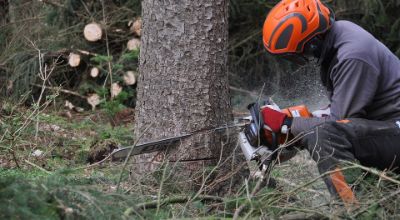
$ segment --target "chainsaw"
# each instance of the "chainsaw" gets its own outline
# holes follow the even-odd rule
[[[280,110],[278,106],[271,101],[265,101],[261,107],[258,103],[249,104],[248,109],[251,115],[238,120],[234,123],[215,128],[198,130],[190,133],[178,136],[145,143],[133,146],[123,147],[114,150],[107,158],[111,157],[114,160],[119,160],[127,158],[131,156],[160,151],[186,138],[202,132],[216,132],[234,128],[239,128],[238,140],[242,151],[247,161],[256,161],[261,171],[265,173],[271,169],[271,163],[274,161],[284,162],[292,158],[297,153],[297,149],[294,147],[286,147],[282,149],[278,147],[293,138],[290,133],[288,128],[284,127],[282,128],[281,133],[275,133],[269,130],[264,124],[261,112],[264,108],[271,108],[284,113],[290,117],[312,117],[312,115],[304,105],[286,108],[287,109]]]

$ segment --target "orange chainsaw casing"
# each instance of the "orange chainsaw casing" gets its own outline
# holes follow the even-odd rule
[[[291,107],[281,110],[281,112],[285,114],[289,117],[293,118],[298,117],[307,118],[311,118],[312,116],[308,109],[305,105],[298,105],[300,106],[295,106]],[[279,144],[283,144],[287,141],[292,139],[293,137],[292,133],[291,135],[290,133],[288,138],[286,134],[282,134],[284,135],[280,135],[279,140]],[[272,143],[272,134],[270,130],[264,129],[264,133],[269,143]]]
[[[311,118],[312,116],[312,115],[309,111],[305,105],[300,105],[298,106],[290,107],[282,110],[282,113],[284,113],[289,117],[294,117]]]

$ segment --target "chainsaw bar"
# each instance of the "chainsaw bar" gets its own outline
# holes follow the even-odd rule
[[[119,148],[114,150],[111,154],[113,160],[117,160],[121,159],[126,158],[132,149],[131,156],[155,152],[155,151],[159,151],[163,149],[169,145],[173,144],[183,139],[184,138],[191,136],[193,134],[186,134],[184,135],[178,136],[176,137],[163,139],[156,141],[146,143],[134,146],[131,146]]]
[[[141,144],[135,146],[122,147],[114,150],[110,155],[113,160],[120,160],[126,158],[128,155],[132,156],[160,151],[171,145],[176,143],[188,137],[201,133],[221,131],[231,128],[242,127],[246,125],[246,123],[240,123],[238,124],[228,125],[215,128],[199,130],[191,133],[178,136],[149,142]]]

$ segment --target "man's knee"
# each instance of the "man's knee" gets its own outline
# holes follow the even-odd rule
[[[302,143],[306,148],[309,152],[313,159],[317,162],[331,158],[338,160],[340,159],[345,160],[350,160],[355,159],[352,153],[352,144],[349,137],[348,133],[342,124],[338,122],[327,122],[314,128],[310,134],[303,138]]]

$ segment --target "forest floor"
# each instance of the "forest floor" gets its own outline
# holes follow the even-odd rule
[[[255,184],[246,182],[238,193],[221,198],[213,197],[206,202],[199,197],[194,199],[195,192],[186,192],[166,187],[174,184],[173,179],[161,179],[155,174],[148,174],[157,180],[147,183],[148,177],[137,178],[130,171],[135,164],[129,164],[125,170],[122,162],[109,161],[92,167],[89,162],[99,161],[106,154],[116,147],[133,144],[133,115],[125,116],[123,121],[110,117],[100,110],[86,113],[76,113],[63,110],[47,110],[39,112],[31,108],[3,104],[0,113],[1,132],[0,145],[0,219],[140,219],[195,218],[213,219],[232,218],[238,207],[244,206],[239,218],[284,219],[320,219],[339,218],[360,219],[393,218],[399,217],[400,185],[395,177],[373,170],[366,172],[360,170],[354,181],[360,200],[360,209],[348,210],[340,202],[332,201],[317,171],[314,163],[306,152],[301,152],[294,158],[285,164],[277,165],[271,174],[277,185],[273,188],[264,187],[253,197],[250,193]]]

